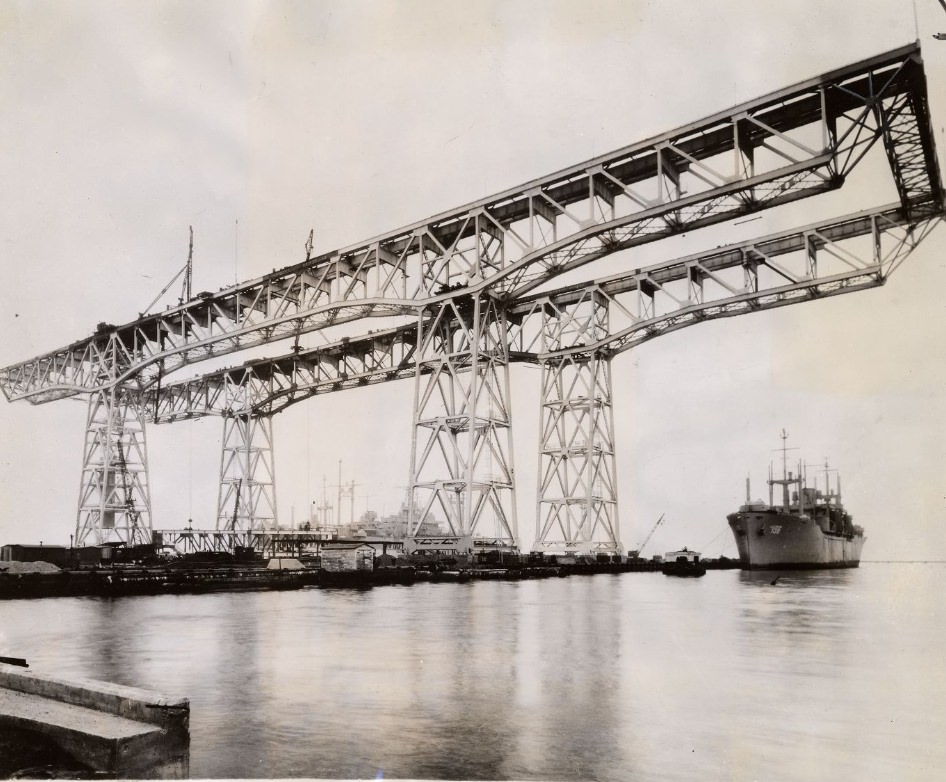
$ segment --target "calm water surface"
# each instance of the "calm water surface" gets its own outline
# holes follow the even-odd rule
[[[193,777],[289,777],[606,780],[938,780],[946,778],[946,564],[865,564],[858,570],[783,574],[773,586],[774,573],[711,572],[701,579],[675,579],[651,573],[566,578],[517,583],[428,584],[361,591],[323,590],[105,599],[53,599],[0,602],[0,654],[27,657],[33,669],[151,688],[191,698]]]

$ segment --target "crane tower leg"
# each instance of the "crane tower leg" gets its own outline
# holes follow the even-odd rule
[[[254,533],[276,528],[276,504],[272,420],[270,416],[224,416],[216,530],[229,533],[230,545],[253,545]]]
[[[405,549],[415,548],[420,538],[432,540],[430,521],[442,522],[446,536],[459,539],[455,544],[459,550],[470,550],[478,543],[518,546],[515,504],[508,366],[509,358],[505,316],[491,296],[482,295],[445,301],[427,309],[420,319],[413,419],[409,507],[409,535]]]
[[[92,393],[89,399],[75,537],[75,546],[96,545],[108,542],[123,542],[129,546],[152,543],[152,518],[144,416],[134,396],[119,387],[109,389]]]
[[[537,504],[537,529],[534,550],[547,552],[616,553],[621,551],[618,522],[610,357],[592,347],[587,354],[576,354],[547,358],[541,362],[542,379],[540,411],[539,476]],[[548,302],[543,313],[544,353],[599,341],[608,334],[608,302],[600,293],[594,292],[578,302],[563,308]]]

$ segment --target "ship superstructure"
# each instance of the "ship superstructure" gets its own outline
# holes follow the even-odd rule
[[[782,430],[782,478],[775,478],[770,465],[768,484],[770,501],[752,500],[748,478],[746,503],[736,512],[729,515],[728,520],[734,535],[743,569],[857,567],[865,539],[863,529],[855,524],[842,504],[840,475],[836,477],[835,488],[830,487],[831,468],[825,463],[824,490],[808,485],[806,465],[799,461],[796,473],[787,469],[787,433]],[[775,486],[781,487],[781,504],[775,504]]]

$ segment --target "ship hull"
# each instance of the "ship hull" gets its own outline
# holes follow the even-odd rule
[[[746,569],[801,569],[858,567],[865,538],[861,535],[843,535],[827,533],[811,518],[793,513],[772,510],[734,512],[728,519],[736,541],[742,567]]]

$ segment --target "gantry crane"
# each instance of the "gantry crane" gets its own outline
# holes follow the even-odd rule
[[[232,423],[260,419],[313,394],[406,377],[415,378],[410,475],[410,526],[416,532],[434,512],[446,519],[451,535],[472,544],[477,538],[518,544],[512,460],[513,426],[509,400],[509,365],[530,360],[542,369],[536,549],[619,551],[610,361],[619,352],[688,325],[880,286],[943,217],[943,198],[920,49],[915,43],[824,74],[684,126],[349,247],[314,256],[311,237],[302,262],[119,326],[104,325],[93,336],[0,371],[0,387],[8,399],[41,403],[81,394],[96,398],[107,428],[209,414],[221,415],[235,432],[223,447],[261,454],[271,451],[271,433],[259,447],[249,445],[255,428]],[[838,190],[871,149],[885,156],[898,202],[645,267],[625,268],[617,275],[549,290],[556,277],[614,253],[737,219]],[[298,352],[176,384],[165,384],[165,377],[183,365],[373,318],[399,317],[404,329],[345,338],[307,354]],[[99,480],[96,464],[114,464],[115,458],[89,447],[83,481]],[[871,249],[861,258],[844,243],[870,236]],[[77,542],[98,524],[97,508],[88,509],[90,523],[77,527]],[[243,480],[260,485],[250,471],[270,462],[256,457],[243,468]],[[114,414],[119,398],[141,400]],[[226,510],[218,514],[218,528],[229,527]],[[247,510],[251,528],[255,504]]]

